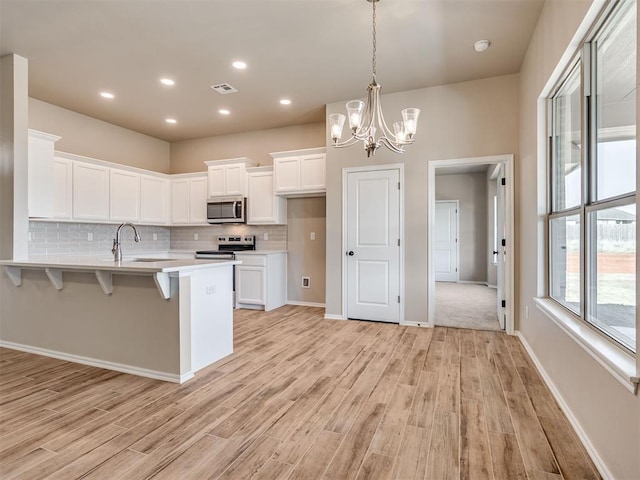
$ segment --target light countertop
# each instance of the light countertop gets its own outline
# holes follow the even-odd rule
[[[127,273],[153,273],[162,272],[166,273],[219,267],[241,263],[233,260],[199,259],[193,258],[193,254],[157,252],[152,253],[126,255],[121,262],[115,263],[112,256],[98,255],[36,255],[20,260],[1,260],[0,265],[16,267],[33,268],[51,268],[77,270],[98,270]]]

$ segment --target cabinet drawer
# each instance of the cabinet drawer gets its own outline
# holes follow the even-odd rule
[[[242,261],[242,265],[251,266],[266,266],[266,255],[236,255],[236,260]]]

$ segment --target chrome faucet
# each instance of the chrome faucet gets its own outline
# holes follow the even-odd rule
[[[113,241],[112,253],[114,254],[114,261],[119,263],[122,259],[122,254],[120,237],[122,228],[125,226],[129,226],[133,229],[134,233],[134,238],[135,242],[140,242],[141,238],[135,226],[131,223],[122,223],[117,229],[115,237]]]

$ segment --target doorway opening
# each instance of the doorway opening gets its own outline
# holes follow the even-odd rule
[[[428,181],[428,299],[429,325],[436,325],[487,330],[505,330],[509,333],[513,333],[513,209],[513,155],[496,156],[443,160],[429,162]]]

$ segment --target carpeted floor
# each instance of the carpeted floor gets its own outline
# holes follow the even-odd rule
[[[501,330],[497,317],[496,297],[497,291],[484,285],[443,282],[436,282],[436,308],[435,325],[482,330]]]

